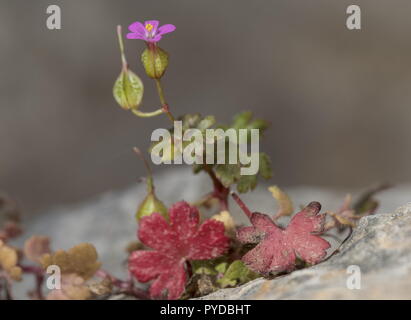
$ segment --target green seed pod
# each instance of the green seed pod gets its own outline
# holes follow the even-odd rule
[[[115,83],[113,89],[113,93],[114,97],[117,102],[122,108],[128,110],[133,109],[137,110],[142,101],[143,96],[144,88],[143,84],[140,78],[133,72],[124,67],[122,71]]]
[[[155,192],[150,192],[139,206],[137,211],[136,216],[137,221],[139,221],[142,217],[151,215],[153,213],[160,213],[164,218],[168,219],[168,211],[164,204],[158,199],[154,193]]]
[[[160,79],[163,75],[168,65],[168,53],[159,47],[155,46],[151,46],[145,49],[142,53],[141,60],[144,66],[146,72],[148,76],[154,79]]]
[[[136,213],[136,217],[137,223],[142,217],[151,215],[153,213],[160,213],[164,218],[168,220],[168,212],[167,208],[162,201],[157,198],[155,194],[152,173],[148,163],[138,148],[134,148],[135,153],[142,159],[147,170],[148,174],[146,182],[147,186],[147,195],[144,199],[140,204]]]

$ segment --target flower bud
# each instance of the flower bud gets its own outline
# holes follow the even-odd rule
[[[120,75],[117,79],[114,85],[113,90],[113,94],[115,99],[120,106],[124,109],[128,110],[133,109],[137,109],[140,105],[142,101],[143,96],[144,88],[143,84],[140,78],[133,72],[126,67],[124,67]]]
[[[168,53],[159,47],[151,45],[143,51],[141,58],[143,64],[146,72],[148,76],[154,79],[160,79],[163,75],[168,65]]]

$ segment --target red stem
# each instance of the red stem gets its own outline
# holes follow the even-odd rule
[[[43,300],[44,298],[42,290],[42,287],[44,279],[44,273],[42,268],[35,266],[28,266],[20,265],[21,268],[24,273],[29,273],[34,275],[35,277],[36,283],[35,292],[36,294],[38,299]]]
[[[123,293],[131,295],[141,300],[148,300],[149,296],[147,292],[139,288],[135,287],[131,275],[129,275],[129,278],[125,281],[117,278],[112,275],[106,271],[101,269],[97,271],[95,275],[102,278],[109,278],[113,285],[120,289],[120,292]]]
[[[247,216],[250,220],[251,219],[252,213],[244,203],[235,192],[232,192],[231,194],[233,198],[237,203],[239,206]]]
[[[210,166],[206,165],[204,165],[204,169],[208,174],[212,180],[214,188],[213,193],[212,191],[211,196],[219,200],[220,204],[220,210],[225,211],[223,210],[228,210],[228,197],[230,190],[224,186],[216,176],[214,172]]]

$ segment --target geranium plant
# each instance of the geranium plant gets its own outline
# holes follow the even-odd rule
[[[138,241],[133,241],[128,248],[128,278],[123,280],[115,277],[101,267],[96,250],[92,244],[82,243],[68,250],[51,251],[49,238],[42,236],[34,236],[28,239],[22,249],[11,246],[9,241],[22,234],[17,207],[9,198],[0,198],[0,269],[0,298],[13,299],[12,285],[28,273],[35,276],[35,287],[28,294],[34,299],[94,299],[120,293],[140,299],[185,299],[204,295],[219,289],[238,286],[258,277],[273,277],[322,262],[329,254],[330,243],[324,238],[330,230],[335,228],[340,232],[355,227],[359,217],[374,213],[378,203],[372,198],[375,193],[387,186],[382,186],[364,194],[357,203],[352,204],[351,197],[347,196],[342,207],[334,212],[330,211],[321,212],[320,202],[313,201],[305,206],[295,215],[292,201],[286,193],[277,186],[270,186],[269,190],[278,203],[278,211],[272,214],[252,212],[236,193],[250,192],[256,188],[259,178],[270,179],[272,175],[270,158],[266,154],[258,151],[258,169],[251,174],[242,174],[243,170],[252,166],[240,161],[241,153],[235,153],[234,161],[212,163],[206,160],[217,152],[208,152],[206,148],[195,149],[197,162],[192,164],[194,175],[203,172],[210,177],[213,188],[209,193],[199,196],[198,201],[191,203],[177,199],[169,207],[156,196],[150,165],[140,150],[135,148],[136,153],[142,158],[147,169],[147,194],[136,209],[135,218],[130,212],[130,221],[135,221]],[[232,141],[216,136],[211,138],[205,133],[212,128],[243,134],[246,146],[248,137],[256,133],[260,138],[268,127],[268,121],[254,118],[250,111],[239,112],[229,124],[218,123],[214,115],[187,114],[176,117],[165,97],[165,92],[161,81],[169,65],[169,54],[158,45],[163,36],[177,30],[173,24],[160,25],[158,20],[131,23],[126,38],[140,40],[145,46],[140,59],[149,78],[153,79],[159,96],[160,106],[153,111],[141,111],[144,92],[143,81],[130,68],[125,55],[122,28],[118,26],[117,31],[121,60],[121,72],[114,85],[113,92],[116,102],[124,109],[139,117],[145,118],[166,115],[173,128],[169,130],[170,139],[166,141],[169,152],[162,152],[155,154],[163,161],[181,155],[190,142],[180,137],[189,132],[197,132],[200,137],[200,145],[221,144],[229,151]],[[61,273],[61,287],[46,293],[43,286],[47,268],[57,266]],[[229,200],[230,195],[251,222],[249,226],[238,226],[230,213]],[[279,218],[291,216],[288,226],[279,225]],[[137,286],[137,282],[150,283],[147,290]],[[159,142],[154,142],[150,149],[151,154],[156,152]],[[174,126],[176,120],[180,123],[182,132],[178,134]],[[204,212],[212,210],[216,214],[204,219]]]

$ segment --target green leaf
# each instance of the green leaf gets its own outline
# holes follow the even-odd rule
[[[259,131],[260,137],[264,131],[269,127],[269,123],[266,121],[262,119],[256,119],[252,120],[253,115],[251,111],[246,111],[238,114],[234,116],[233,123],[232,121],[231,127],[237,130],[242,129],[248,129],[248,139],[250,138],[249,135],[251,133],[250,129],[258,129]]]
[[[206,116],[198,123],[197,128],[202,131],[204,131],[209,128],[213,126],[214,125],[216,121],[214,116]]]
[[[193,164],[192,166],[193,172],[194,174],[198,174],[201,170],[203,170],[204,165],[202,164]]]
[[[270,179],[272,176],[271,160],[270,160],[269,156],[265,153],[260,153],[259,156],[260,161],[259,166],[259,173],[262,177],[266,179]]]
[[[258,129],[260,130],[260,134],[269,127],[269,125],[267,121],[261,119],[257,119],[253,121],[246,127],[249,129]]]
[[[196,113],[197,114],[188,114],[184,115],[181,119],[182,123],[182,127],[183,131],[184,131],[190,128],[196,128],[197,126],[200,122],[202,118],[200,114]]]
[[[225,263],[227,263],[223,261],[227,258],[224,256],[218,258],[214,259],[206,260],[194,260],[190,261],[192,268],[193,273],[195,274],[216,275],[220,272],[218,267]]]
[[[257,176],[255,175],[242,175],[238,181],[237,184],[237,189],[239,193],[245,193],[249,191],[254,190],[257,185]]]
[[[243,284],[260,276],[247,268],[241,260],[237,260],[232,262],[225,273],[223,277],[217,280],[217,284],[218,282],[222,288]]]
[[[197,260],[195,261],[191,261],[192,269],[194,274],[217,275],[214,264],[212,260]]]
[[[252,112],[248,111],[244,111],[235,115],[231,127],[236,129],[245,128],[250,121],[252,117]]]
[[[223,274],[225,273],[229,265],[228,262],[223,262],[219,263],[216,267],[215,265],[215,269],[218,273]]]
[[[223,185],[227,188],[234,183],[240,178],[240,166],[237,164],[217,164],[215,168],[215,172],[217,177]]]
[[[114,85],[113,90],[113,95],[118,104],[123,108],[128,110],[131,109],[137,109],[141,103],[143,96],[144,88],[143,84],[141,80],[135,73],[127,69],[122,71],[120,75],[117,79]]]

